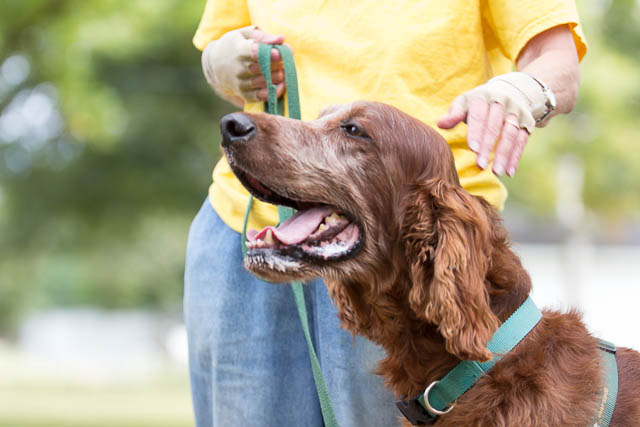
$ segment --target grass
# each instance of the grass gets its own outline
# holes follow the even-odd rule
[[[97,387],[57,384],[31,384],[0,388],[0,426],[23,427],[106,427],[110,426],[127,427],[150,427],[154,426],[179,427],[193,425],[189,389],[186,383],[150,383],[123,385],[112,385]]]
[[[121,381],[109,381],[92,384],[87,381],[70,380],[48,370],[43,370],[12,353],[0,351],[0,427],[179,427],[194,426],[186,367],[179,367],[173,364],[164,365],[155,370],[152,375],[125,382]]]

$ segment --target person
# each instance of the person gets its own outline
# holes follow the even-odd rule
[[[461,183],[471,194],[480,195],[501,210],[507,194],[497,175],[514,175],[530,133],[557,114],[570,112],[575,104],[579,79],[579,62],[587,51],[573,0],[504,0],[360,1],[356,2],[293,0],[250,2],[243,0],[208,0],[193,44],[203,51],[202,64],[207,81],[221,97],[248,112],[261,112],[268,91],[256,61],[257,43],[290,44],[296,59],[303,121],[315,118],[324,106],[364,99],[388,103],[440,129],[452,149]],[[191,387],[197,426],[323,426],[306,347],[290,287],[261,282],[242,268],[240,234],[249,197],[222,157],[215,168],[209,194],[190,229],[186,260],[184,309],[188,334]],[[305,286],[312,334],[339,426],[395,426],[399,413],[379,377],[372,372],[383,353],[370,342],[342,331],[324,285],[319,279]],[[276,207],[256,201],[250,215],[249,230],[278,222]],[[286,92],[279,52],[272,50],[272,78],[280,95]]]

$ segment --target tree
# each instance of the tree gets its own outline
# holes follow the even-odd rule
[[[109,307],[146,305],[176,307],[181,299],[182,269],[188,224],[205,197],[212,168],[218,156],[218,118],[229,108],[214,97],[201,74],[199,53],[190,43],[203,6],[199,2],[165,1],[4,1],[0,17],[1,51],[7,53],[0,60],[0,194],[0,310],[5,322],[25,305],[96,303]]]

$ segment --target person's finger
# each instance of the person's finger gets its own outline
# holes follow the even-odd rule
[[[253,79],[241,79],[238,84],[238,88],[240,92],[243,96],[246,94],[255,90]]]
[[[271,72],[272,83],[277,85],[278,84],[282,83],[285,79],[285,75],[283,70],[277,70]]]
[[[266,88],[267,84],[266,80],[262,74],[254,76],[253,75],[241,80],[240,85],[240,89],[246,91],[256,89]],[[277,84],[283,83],[285,79],[284,72],[280,70],[280,71],[273,72],[271,76],[272,80],[272,84],[279,85]]]
[[[516,172],[521,158],[527,142],[530,135],[526,129],[520,129],[517,136],[516,141],[516,148],[513,152],[507,166],[506,171],[508,176],[513,177]]]
[[[261,101],[267,101],[268,99],[268,90],[265,88],[264,88],[256,91],[256,97]]]
[[[272,63],[274,63],[281,62],[282,58],[279,50],[272,48],[270,54]]]
[[[461,122],[464,121],[467,115],[467,110],[464,105],[464,99],[458,98],[452,102],[449,112],[438,120],[437,125],[439,127],[442,129],[450,129],[454,127]]]
[[[249,80],[249,88],[247,89],[260,89],[265,88],[267,87],[265,78],[261,75],[258,76],[253,78]]]
[[[281,56],[280,52],[276,49],[272,47],[270,54],[271,59],[272,63],[276,63],[281,62]],[[254,43],[251,48],[252,50],[252,58],[257,61],[258,53],[258,43]]]
[[[268,90],[265,86],[265,88],[259,89],[256,91],[256,95],[257,99],[263,101],[267,101],[268,99]],[[285,84],[283,83],[279,83],[281,84],[276,85],[276,97],[279,98],[282,96],[285,90]]]
[[[505,119],[503,124],[499,141],[496,148],[496,152],[494,157],[492,170],[495,175],[502,176],[506,171],[513,153],[517,150],[517,140],[520,128],[516,116],[512,114],[508,114]]]
[[[293,49],[289,43],[282,43],[282,41],[275,43],[268,42],[264,41],[257,40],[252,46],[252,55],[253,59],[257,59],[258,43],[275,44],[282,44],[290,49],[293,54]],[[273,63],[277,62],[281,62],[282,58],[281,54],[279,50],[274,48],[270,53],[271,59]]]
[[[504,119],[504,108],[500,103],[492,102],[489,106],[489,108],[482,138],[480,143],[480,147],[478,152],[477,161],[478,166],[484,169],[487,167],[489,160],[490,154],[492,151],[501,130]]]
[[[284,41],[284,35],[274,35],[266,32],[256,27],[251,33],[250,37],[259,43],[272,44],[282,44]]]
[[[478,154],[477,164],[483,169],[488,165],[488,156],[481,159],[480,156],[485,129],[489,111],[489,106],[485,100],[481,98],[473,98],[468,102],[469,108],[467,114],[467,140],[470,149]]]
[[[267,86],[266,80],[263,75],[259,75],[245,80],[248,84],[241,83],[241,89],[248,88],[247,90],[252,89],[257,89],[266,88]],[[271,77],[272,79],[272,84],[277,85],[284,82],[284,72],[281,70],[272,73]]]
[[[251,74],[257,75],[261,74],[261,71],[258,63],[253,63],[249,64],[248,69]],[[271,65],[271,69],[272,73],[275,71],[283,69],[283,65],[281,61],[279,62],[272,62]]]

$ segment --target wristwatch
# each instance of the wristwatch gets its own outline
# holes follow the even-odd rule
[[[535,118],[537,124],[544,122],[551,114],[556,108],[556,99],[555,95],[551,89],[544,83],[540,80],[531,74],[525,73],[533,79],[541,87],[545,102],[544,105],[540,104],[535,104],[531,106],[533,114]]]

